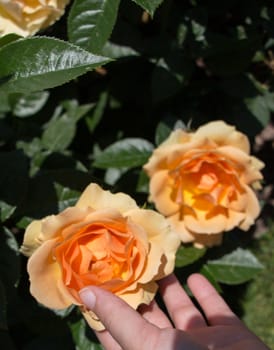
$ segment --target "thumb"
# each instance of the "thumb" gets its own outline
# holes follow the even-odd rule
[[[93,286],[90,286],[80,290],[79,294],[82,301],[85,306],[96,314],[107,330],[123,349],[137,350],[142,349],[153,349],[147,344],[143,344],[146,342],[152,343],[158,338],[159,329],[147,321],[135,310],[119,297],[101,288]],[[137,337],[136,334],[143,335]]]

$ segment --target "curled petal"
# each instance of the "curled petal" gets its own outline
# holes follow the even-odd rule
[[[21,252],[26,256],[31,256],[36,249],[40,246],[42,242],[41,237],[41,228],[42,224],[41,220],[35,220],[29,225],[28,226],[25,233],[23,243],[20,249]]]
[[[258,216],[260,212],[260,206],[257,198],[254,192],[247,186],[246,185],[245,190],[247,194],[247,200],[246,213],[245,217],[240,226],[242,230],[246,231],[251,227],[249,226],[253,225],[255,220]]]
[[[185,225],[184,221],[179,219],[179,214],[174,214],[176,215],[170,216],[169,215],[168,220],[172,226],[173,229],[176,233],[180,239],[183,243],[188,243],[193,242],[195,238],[194,237],[193,233],[188,230],[185,226]]]
[[[102,331],[106,328],[104,326],[95,313],[90,310],[87,309],[83,306],[81,306],[80,309],[82,313],[83,316],[87,322],[90,327],[95,331]]]
[[[263,179],[260,169],[263,167],[263,163],[259,161],[254,161],[254,157],[249,156],[240,150],[234,148],[230,146],[226,146],[218,148],[218,152],[225,155],[227,159],[233,161],[233,166],[238,172],[241,181],[246,184],[251,184],[256,181]]]
[[[27,268],[30,278],[30,291],[36,300],[50,308],[55,309],[61,309],[69,307],[72,303],[78,305],[78,301],[72,297],[72,296],[65,286],[62,280],[62,271],[59,265],[52,258],[52,252],[56,244],[56,240],[52,239],[45,242],[37,249],[29,259]]]
[[[177,212],[179,207],[177,202],[173,200],[171,195],[173,190],[173,180],[171,183],[167,170],[161,170],[163,171],[156,172],[154,176],[150,179],[150,200],[154,202],[159,212],[166,216],[170,216]]]
[[[177,234],[172,231],[171,227],[163,216],[151,210],[142,210],[134,210],[129,212],[130,217],[138,224],[142,226],[147,234],[150,245],[150,250],[146,269],[139,281],[143,284],[153,280],[158,280],[172,272],[174,268],[175,254],[180,244],[180,240]]]
[[[157,283],[153,281],[150,282],[145,284],[141,284],[137,283],[137,287],[135,290],[127,291],[121,294],[119,294],[119,297],[125,301],[135,309],[137,309],[139,305],[144,304],[148,305],[154,298],[157,291],[158,287]]]
[[[42,220],[42,234],[44,240],[51,239],[58,236],[60,234],[61,230],[73,223],[77,223],[83,224],[83,222],[88,213],[91,211],[90,208],[84,208],[82,209],[78,208],[73,207],[65,209],[62,213],[56,215],[52,215],[47,217]]]

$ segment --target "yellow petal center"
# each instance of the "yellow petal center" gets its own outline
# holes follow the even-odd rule
[[[216,152],[200,152],[196,157],[192,155],[189,159],[183,159],[180,164],[176,169],[170,171],[169,175],[172,180],[172,190],[171,194],[172,200],[176,202],[181,208],[182,216],[186,214],[191,214],[195,215],[194,209],[210,213],[214,208],[216,216],[216,207],[219,207],[220,213],[226,213],[226,209],[229,208],[231,202],[238,198],[238,194],[244,192],[239,180],[240,172],[240,168],[231,161],[224,158]]]

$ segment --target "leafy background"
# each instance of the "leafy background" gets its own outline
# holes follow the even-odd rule
[[[141,205],[147,202],[148,180],[141,169],[155,147],[164,140],[174,127],[196,127],[211,120],[223,119],[249,136],[254,154],[265,162],[263,191],[259,195],[263,211],[256,225],[247,233],[234,230],[226,235],[222,246],[209,249],[196,249],[190,246],[182,246],[177,254],[176,273],[183,283],[191,272],[200,271],[208,277],[237,313],[269,346],[274,348],[274,301],[271,291],[273,287],[273,265],[274,233],[272,221],[273,213],[273,123],[274,100],[273,83],[274,61],[274,5],[269,1],[238,1],[122,0],[73,0],[60,21],[33,37],[22,38],[12,34],[0,38],[0,213],[1,224],[0,257],[0,342],[7,349],[101,349],[76,308],[60,312],[49,310],[38,304],[30,295],[26,265],[27,259],[19,253],[25,226],[33,219],[56,213],[73,204],[87,184],[94,181],[111,190],[127,192]]]

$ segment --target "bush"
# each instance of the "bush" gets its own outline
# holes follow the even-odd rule
[[[222,120],[246,134],[253,147],[257,135],[270,123],[274,109],[273,76],[273,50],[274,42],[273,5],[266,1],[237,1],[123,0],[74,0],[67,6],[61,19],[33,36],[20,37],[21,33],[10,33],[0,38],[0,194],[0,202],[2,229],[0,276],[0,298],[1,344],[6,344],[5,349],[59,348],[61,344],[68,349],[100,348],[76,308],[57,313],[40,305],[31,297],[26,269],[27,259],[19,252],[25,228],[32,220],[55,214],[75,204],[82,190],[92,181],[114,192],[122,191],[131,195],[140,206],[153,206],[148,203],[148,178],[142,169],[153,151],[175,128],[194,129],[210,121]],[[183,282],[191,271],[202,271],[221,292],[223,284],[236,285],[250,280],[264,267],[248,248],[257,231],[254,225],[246,235],[235,229],[227,233],[221,246],[200,249],[188,244],[181,246],[177,253],[176,272]],[[274,150],[268,141],[268,154],[261,148],[259,153],[253,148],[253,152],[266,162],[264,187],[271,186],[271,166],[268,155]],[[267,221],[272,212],[262,209],[262,220]],[[268,199],[258,194],[263,208],[268,207]]]

